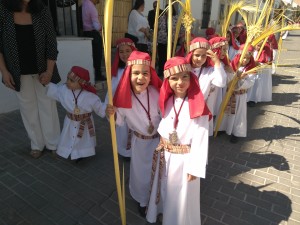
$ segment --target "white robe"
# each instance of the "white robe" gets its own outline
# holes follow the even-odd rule
[[[235,114],[225,113],[222,122],[220,126],[219,131],[225,131],[229,135],[234,135],[238,137],[246,137],[247,131],[247,93],[243,94],[241,94],[235,95],[236,99],[236,101]],[[255,75],[251,74],[250,74],[244,78],[238,81],[236,91],[243,89],[249,89],[252,85],[253,87]],[[240,69],[243,70],[242,66]]]
[[[131,151],[130,147],[129,150],[127,145],[128,141],[128,134],[129,130],[127,124],[125,122],[123,126],[120,126],[116,125],[116,133],[117,143],[118,153],[123,156],[126,157],[131,157]],[[124,68],[118,68],[118,71],[116,76],[114,77],[112,77],[112,95],[114,95],[117,87],[122,76],[124,71]],[[105,106],[106,107],[108,103],[108,95],[107,93],[104,104]]]
[[[130,164],[130,173],[129,188],[131,196],[138,202],[139,202],[142,207],[147,205],[149,198],[152,162],[153,153],[158,145],[159,141],[159,137],[152,139],[140,139],[133,133],[131,141],[131,146],[132,154]],[[154,130],[151,135],[147,131],[149,125],[149,121],[146,112],[137,100],[133,95],[133,93],[131,97],[132,101],[132,108],[118,108],[116,112],[117,112],[117,117],[116,121],[117,125],[121,126],[126,122],[128,126],[132,131],[136,131],[140,134],[147,136],[151,136],[157,133],[157,129],[161,118],[159,111],[158,103],[159,95],[158,91],[154,87],[150,86],[148,88],[149,92],[150,110],[151,120],[154,126]],[[145,91],[140,94],[137,94],[137,96],[147,110],[147,91]]]
[[[272,101],[272,70],[270,66],[258,70],[257,74],[255,76],[255,82],[253,86],[248,90],[247,95],[247,101],[262,102],[268,102]],[[256,50],[253,55],[255,59],[258,52]]]
[[[158,169],[159,163],[157,163],[151,194],[146,217],[147,221],[152,223],[156,222],[157,215],[163,212],[163,225],[201,225],[200,208],[200,178],[205,178],[206,172],[206,167],[208,148],[208,129],[209,125],[208,116],[202,116],[194,119],[190,119],[188,100],[186,98],[179,115],[179,120],[177,128],[178,139],[180,144],[191,144],[190,153],[184,154],[175,154],[164,151],[165,157],[165,162],[162,174],[160,202],[157,204],[155,203],[158,185]],[[162,138],[168,139],[170,134],[174,129],[173,127],[175,115],[173,108],[173,99],[172,97],[167,101],[166,108],[166,113],[159,126],[158,131]],[[183,99],[177,98],[175,101],[175,106],[178,112]],[[194,181],[187,182],[187,173],[197,177]]]
[[[232,61],[236,55],[237,55],[239,50],[234,49],[234,47],[233,46],[229,46],[228,49],[228,57],[230,61]]]
[[[202,91],[203,95],[208,107],[212,114],[214,114],[214,107],[216,103],[218,91],[220,91],[215,87],[219,87],[221,88],[225,86],[226,84],[226,79],[227,75],[222,65],[221,67],[203,67],[202,72],[200,68],[193,68],[192,72],[198,77],[201,91]],[[213,120],[210,120],[209,129],[209,135],[212,136],[213,134]],[[200,72],[201,71],[201,74],[199,74]]]
[[[57,150],[57,154],[67,159],[70,155],[72,160],[78,158],[87,157],[95,155],[96,138],[95,136],[91,137],[89,133],[88,125],[86,123],[85,125],[82,137],[78,138],[77,136],[80,124],[80,121],[74,121],[70,119],[66,115],[64,122],[63,128]],[[75,106],[75,100],[72,91],[64,84],[58,85],[51,83],[48,86],[47,94],[49,97],[59,101],[66,111],[73,114]],[[103,104],[98,96],[90,92],[83,90],[79,96],[77,104],[80,110],[80,114],[90,113],[93,111],[98,115],[104,118],[103,109]],[[75,90],[74,93],[77,97],[80,91],[80,90]],[[91,118],[94,128],[95,128],[93,117],[91,114]]]

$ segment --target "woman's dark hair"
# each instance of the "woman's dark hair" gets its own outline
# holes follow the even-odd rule
[[[18,12],[22,11],[23,0],[2,0],[4,6],[10,11],[14,12]],[[41,0],[30,0],[29,4],[28,2],[28,7],[27,12],[32,13],[39,13],[45,6]]]
[[[136,0],[134,5],[133,8],[133,9],[138,10],[140,7],[141,6],[145,4],[145,1],[143,0]]]
[[[172,16],[176,16],[177,14],[177,12],[174,5],[172,3]],[[170,4],[166,4],[165,9],[169,7],[167,6]]]

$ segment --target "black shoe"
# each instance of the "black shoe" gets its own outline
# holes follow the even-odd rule
[[[226,133],[225,131],[218,131],[217,136],[217,137],[222,135]]]
[[[123,161],[130,162],[131,161],[131,157],[127,157],[123,156],[122,155]]]
[[[248,103],[247,101],[247,105],[250,107],[255,107],[256,103],[253,101],[249,101]]]
[[[141,217],[145,218],[146,216],[146,205],[145,207],[141,207],[139,203],[138,204],[138,211]]]
[[[231,135],[230,142],[233,143],[237,143],[239,139],[237,136]]]
[[[85,158],[79,158],[75,160],[76,165],[77,164]]]

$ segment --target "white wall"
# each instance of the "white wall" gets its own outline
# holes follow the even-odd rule
[[[61,37],[57,38],[58,46],[58,50],[59,52],[57,62],[58,69],[63,82],[65,82],[67,74],[72,66],[76,65],[88,69],[90,73],[91,81],[94,81],[93,62],[92,55],[92,51],[91,38]],[[0,88],[0,113],[4,113],[9,112],[15,110],[19,108],[18,101],[16,97],[15,92],[5,87],[1,81]]]

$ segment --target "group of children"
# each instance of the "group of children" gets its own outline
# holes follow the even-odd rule
[[[205,178],[208,155],[208,141],[214,130],[213,117],[218,115],[221,102],[228,84],[236,71],[239,80],[228,104],[220,129],[231,135],[232,142],[236,142],[238,137],[245,137],[247,128],[247,91],[254,83],[254,74],[245,73],[256,66],[253,56],[253,48],[249,48],[239,68],[240,52],[234,57],[231,64],[227,57],[228,43],[226,37],[213,37],[209,41],[204,38],[196,37],[190,43],[189,52],[185,58],[177,56],[169,59],[164,66],[163,83],[158,76],[155,70],[151,65],[151,59],[148,53],[136,51],[133,41],[127,38],[123,38],[117,41],[117,50],[112,69],[113,106],[107,103],[107,96],[103,104],[89,81],[88,71],[80,67],[74,66],[69,73],[67,83],[62,85],[49,84],[48,91],[48,96],[60,102],[67,112],[60,141],[57,150],[57,154],[65,158],[78,159],[95,155],[95,132],[92,111],[101,117],[110,116],[115,116],[119,154],[126,157],[131,157],[129,188],[131,196],[137,201],[139,214],[146,218],[148,222],[156,222],[157,218],[161,218],[163,225],[190,225],[201,224],[200,209],[200,178]],[[244,47],[240,45],[239,52]]]

